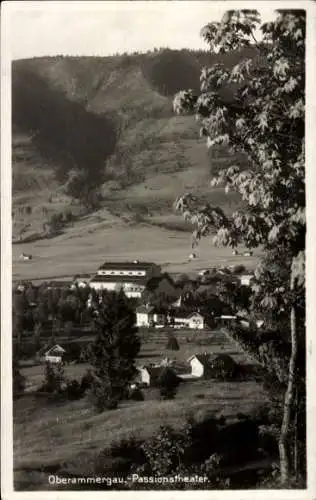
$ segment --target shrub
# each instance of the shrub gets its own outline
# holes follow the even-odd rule
[[[83,396],[84,392],[82,386],[76,379],[68,381],[64,392],[68,399],[72,400],[79,399]]]
[[[224,354],[216,357],[211,363],[211,374],[216,378],[224,379],[228,378],[229,379],[233,378],[237,371],[237,366],[235,362],[229,355]]]
[[[233,272],[237,274],[240,274],[246,271],[246,267],[244,265],[240,264],[241,265],[237,265],[233,268]]]
[[[129,399],[136,401],[142,401],[145,399],[144,396],[144,395],[140,388],[136,387],[136,388],[131,390],[129,394]]]
[[[62,385],[65,381],[64,374],[64,369],[62,361],[56,365],[46,362],[45,367],[45,381],[43,385],[39,389],[39,391],[49,392],[53,393],[57,393],[62,392]]]
[[[92,373],[90,369],[88,369],[86,373],[83,376],[81,380],[80,387],[81,385],[81,390],[83,393],[87,390],[90,389],[93,381],[93,377]]]
[[[180,380],[178,376],[169,368],[165,368],[161,373],[157,381],[157,385],[160,389],[160,396],[164,399],[172,399],[175,397]]]

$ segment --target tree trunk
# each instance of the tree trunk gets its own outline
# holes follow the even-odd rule
[[[294,412],[295,410],[294,423],[294,459],[293,457],[294,465],[294,479],[297,480],[298,478],[298,456],[299,452],[298,447],[298,434],[297,430],[298,416],[298,388],[296,384],[295,393],[295,405]]]
[[[279,442],[280,470],[280,476],[282,486],[287,486],[290,478],[290,454],[289,443],[291,416],[295,394],[295,374],[296,370],[297,348],[296,316],[295,306],[293,303],[291,310],[290,318],[291,338],[291,354],[289,364],[288,383],[286,393],[285,392],[283,418]],[[294,277],[291,275],[291,291],[294,291]]]

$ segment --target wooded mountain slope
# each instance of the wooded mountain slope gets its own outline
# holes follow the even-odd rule
[[[216,204],[232,209],[238,200],[232,195],[226,197],[221,189],[211,189],[209,185],[212,170],[228,166],[235,160],[225,150],[208,153],[204,140],[199,138],[197,125],[193,116],[175,116],[172,109],[172,99],[176,91],[185,88],[199,88],[200,67],[218,62],[223,56],[211,56],[206,52],[177,51],[162,49],[144,54],[120,55],[105,57],[49,57],[15,61],[12,67],[12,107],[13,135],[12,139],[13,179],[13,236],[42,231],[43,225],[54,212],[63,210],[71,204],[73,213],[81,213],[83,205],[92,192],[101,191],[101,205],[106,211],[120,217],[149,218],[152,223],[160,221],[164,224],[172,211],[172,204],[176,196],[186,191],[193,191],[212,200]],[[230,66],[237,63],[242,57],[253,57],[253,51],[249,48],[247,52],[225,55],[224,64]]]

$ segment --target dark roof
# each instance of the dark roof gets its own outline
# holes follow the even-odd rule
[[[173,369],[171,367],[159,366],[146,366],[142,367],[147,370],[152,380],[157,380],[164,371],[167,370],[171,372],[171,371],[175,373]]]
[[[202,314],[200,312],[196,311],[190,311],[192,312],[184,311],[180,311],[182,310],[178,311],[177,311],[175,315],[176,318],[190,318],[191,316],[198,315],[204,318]]]
[[[147,306],[143,304],[144,305],[139,306],[136,310],[136,312],[141,313],[150,313],[154,312],[155,308],[152,306]]]
[[[44,354],[49,351],[53,349],[53,348],[60,347],[65,351],[65,349],[59,344],[48,344],[40,348],[37,352],[37,354],[38,356]]]
[[[147,369],[147,370],[149,374],[152,379],[157,379],[161,374],[164,368],[165,367],[156,367],[146,366],[143,368]]]
[[[150,278],[148,282],[147,287],[150,290],[155,290],[161,283],[166,282],[175,289],[176,289],[176,286],[171,277],[166,273],[160,276]]]
[[[133,261],[129,262],[106,262],[99,267],[99,270],[113,270],[111,269],[128,270],[132,269],[137,270],[144,270],[149,269],[153,267],[157,267],[157,264],[149,262],[136,262]]]
[[[143,285],[145,286],[148,282],[148,278],[145,277],[147,276],[121,276],[117,275],[113,276],[101,275],[95,275],[90,281],[90,283],[96,282],[121,283],[133,283]]]
[[[209,366],[214,360],[214,355],[206,353],[202,354],[197,354],[193,356],[190,358],[188,359],[192,359],[194,357],[199,360],[202,365],[203,363],[203,366]]]

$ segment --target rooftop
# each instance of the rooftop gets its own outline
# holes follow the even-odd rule
[[[177,312],[176,315],[177,318],[190,318],[194,316],[199,316],[200,318],[204,318],[200,313],[196,311],[197,312],[179,311],[181,312]]]
[[[152,306],[147,306],[143,304],[144,305],[139,306],[136,310],[137,313],[150,313],[154,312],[155,308]]]
[[[134,261],[127,262],[129,261],[113,262],[106,262],[102,264],[99,268],[99,270],[111,270],[115,269],[124,270],[144,270],[152,268],[157,266],[157,264],[150,262],[141,262],[137,260],[134,260]]]
[[[202,365],[207,366],[205,365],[210,365],[214,359],[214,355],[207,353],[197,354],[190,357],[187,361],[189,362],[193,359],[196,358]]]

